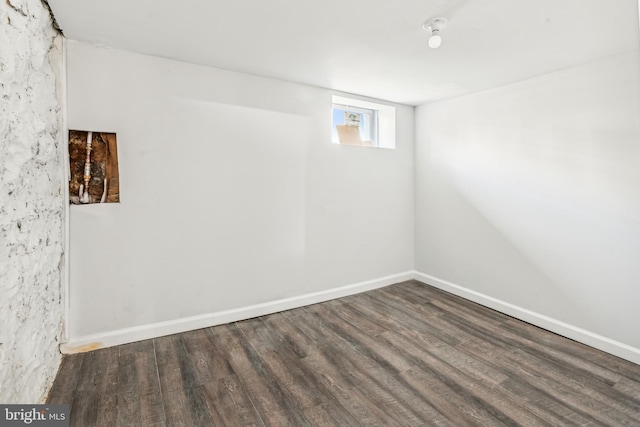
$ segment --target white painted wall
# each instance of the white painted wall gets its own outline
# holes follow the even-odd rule
[[[71,207],[71,241],[70,342],[80,343],[89,336],[99,340],[124,329],[230,310],[328,290],[413,270],[414,234],[413,107],[397,106],[397,149],[389,150],[335,145],[331,143],[331,91],[269,79],[114,50],[102,49],[71,40],[68,44],[68,122],[71,129],[117,132],[122,203]]]
[[[40,403],[55,375],[61,358],[58,347],[62,322],[62,309],[60,298],[63,243],[63,179],[59,148],[60,109],[56,93],[56,74],[60,69],[61,51],[59,45],[54,46],[55,33],[48,12],[44,9],[40,0],[13,0],[0,3],[0,323],[0,403]]]
[[[487,91],[416,108],[416,166],[417,170],[416,229],[416,269],[431,281],[462,293],[469,297],[505,302],[535,314],[530,320],[549,318],[548,326],[564,324],[579,335],[600,335],[591,343],[640,363],[640,309],[640,102],[640,58],[637,51]]]

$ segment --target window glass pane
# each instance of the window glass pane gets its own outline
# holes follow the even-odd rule
[[[347,106],[337,105],[333,105],[332,138],[336,143],[339,139],[338,130],[338,126],[346,125],[351,126],[358,127],[361,141],[369,142],[367,145],[376,145],[375,136],[375,127],[377,124],[375,121],[375,112],[372,110],[357,108],[351,108]]]
[[[332,100],[332,142],[336,144],[354,145],[385,148],[395,148],[395,107],[363,100],[333,95]]]

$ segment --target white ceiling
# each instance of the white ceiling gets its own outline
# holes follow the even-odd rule
[[[638,0],[247,0],[48,0],[60,27],[68,38],[178,60],[314,85],[412,105],[498,86],[586,62],[639,49]],[[427,33],[422,30],[423,21],[435,16],[444,16],[450,23],[442,32],[443,44],[434,51],[427,46]]]

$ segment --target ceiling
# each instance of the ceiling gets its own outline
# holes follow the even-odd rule
[[[640,47],[638,27],[638,2],[634,0],[237,0],[47,0],[66,38],[193,63],[308,84],[413,105],[502,85],[560,69],[635,50]],[[442,32],[443,43],[439,49],[427,48],[428,35],[422,28],[423,21],[435,16],[446,17],[450,22]]]

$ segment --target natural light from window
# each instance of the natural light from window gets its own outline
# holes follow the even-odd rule
[[[336,144],[384,148],[395,148],[395,107],[356,99],[343,97],[334,95],[332,101],[332,142]]]

